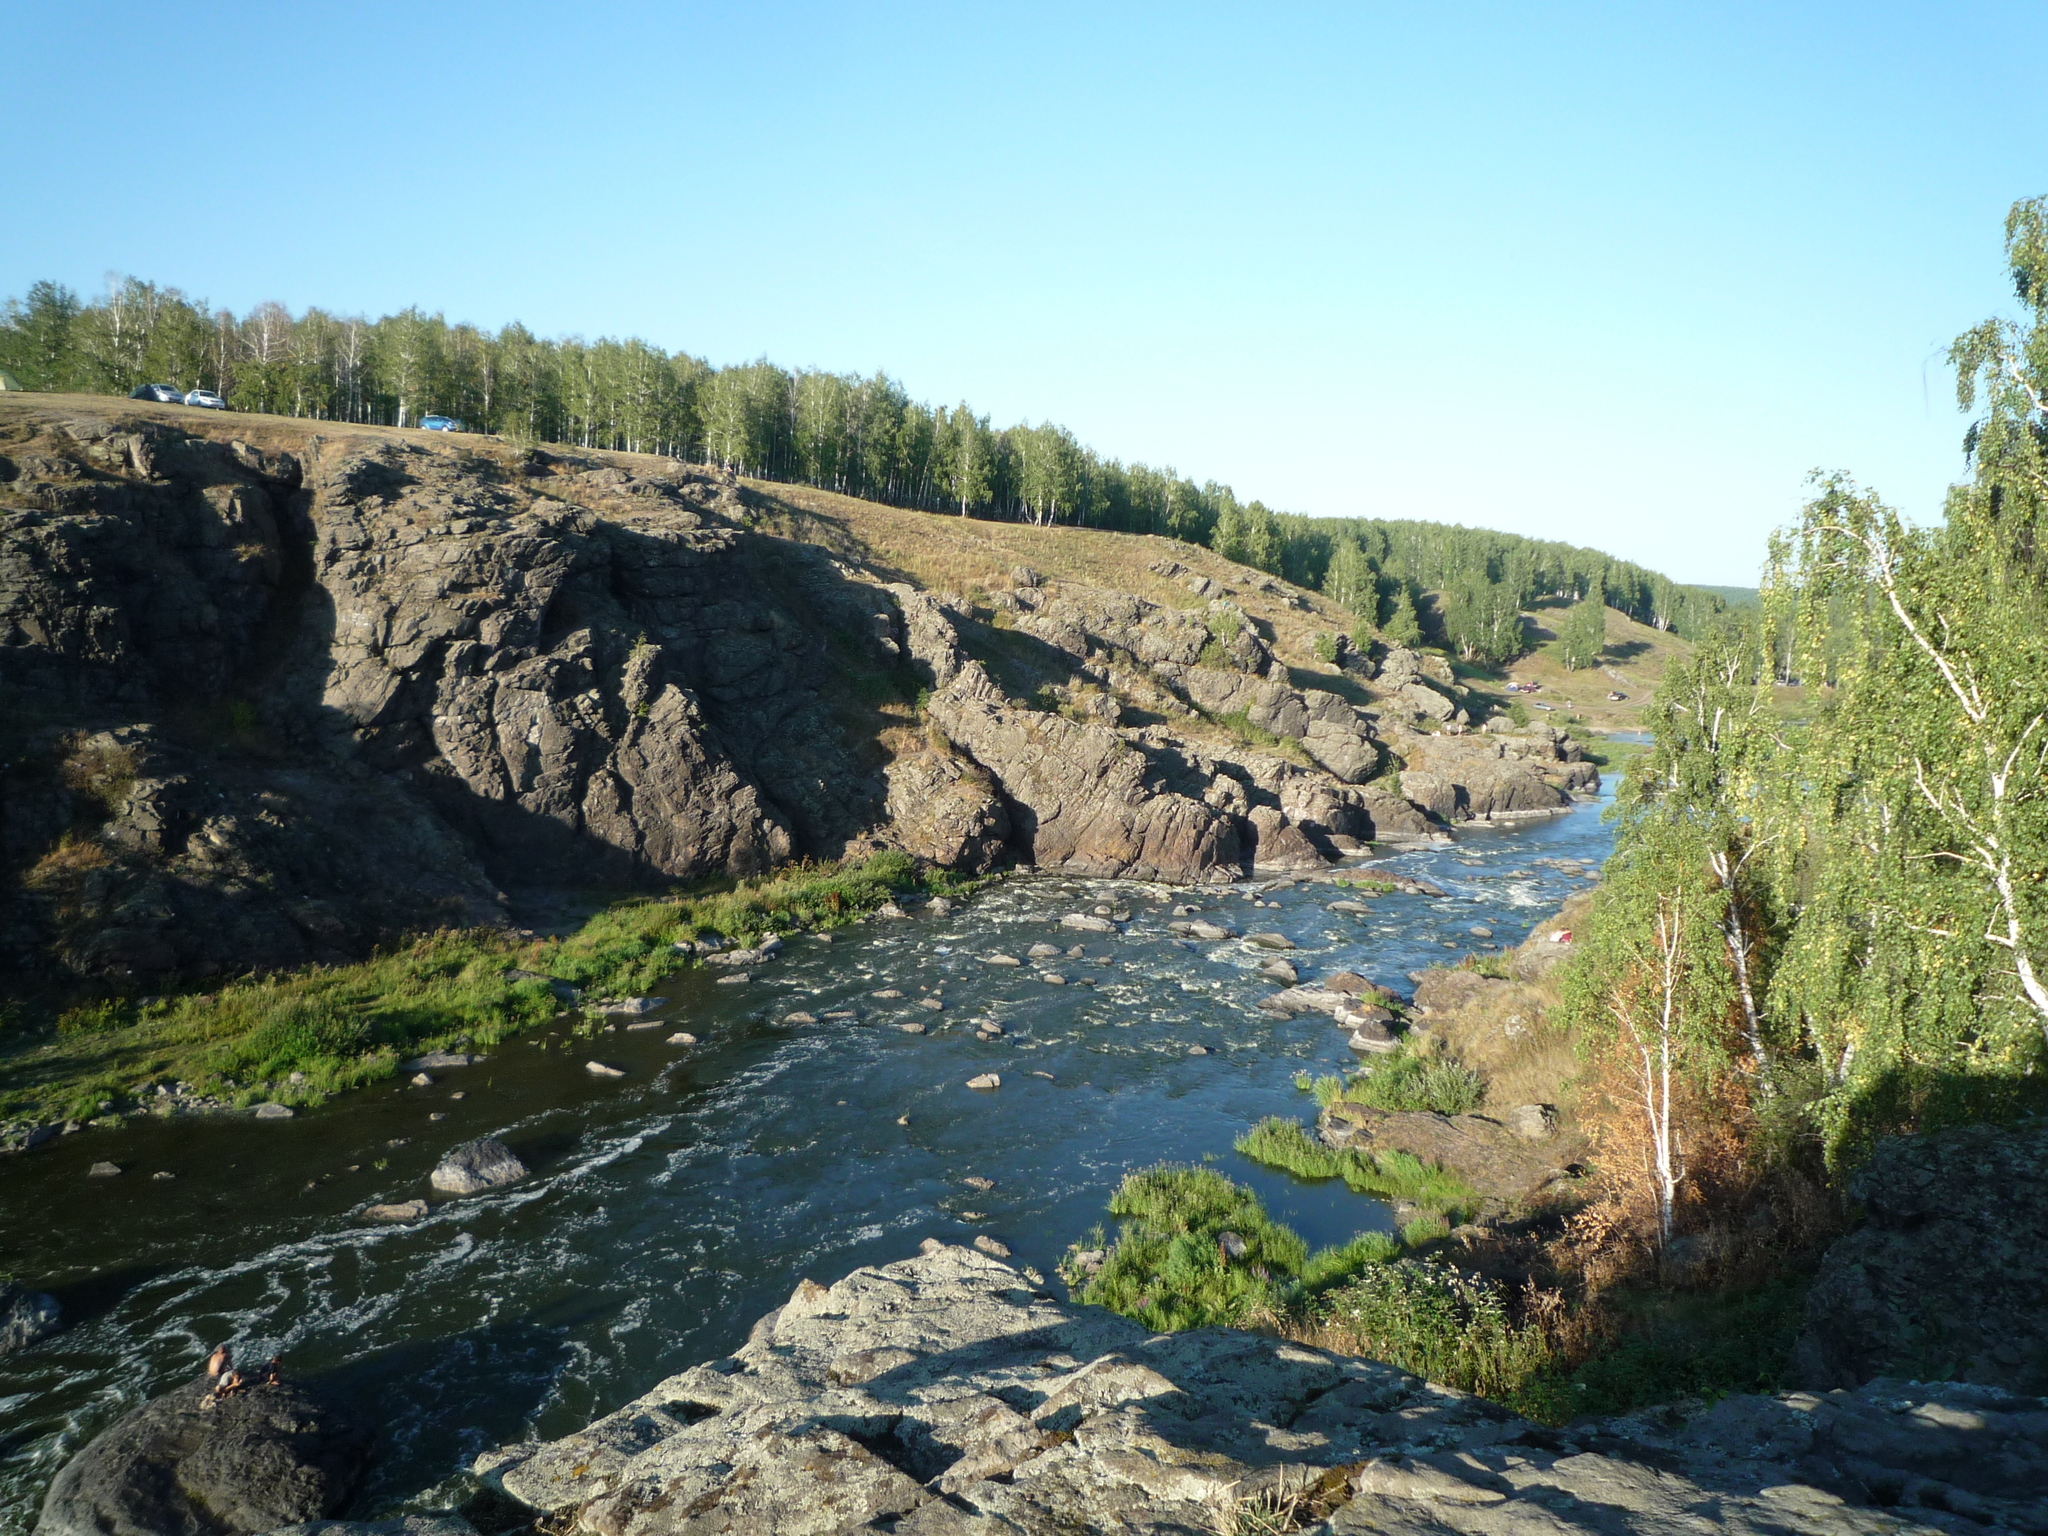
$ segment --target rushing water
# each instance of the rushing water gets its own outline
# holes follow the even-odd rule
[[[662,1029],[516,1040],[427,1088],[380,1086],[280,1123],[221,1119],[136,1122],[0,1162],[0,1261],[62,1300],[70,1330],[0,1362],[0,1534],[26,1531],[60,1462],[129,1407],[187,1377],[222,1339],[247,1361],[281,1349],[291,1372],[352,1397],[380,1424],[379,1455],[358,1511],[378,1512],[452,1484],[472,1454],[511,1439],[565,1434],[690,1364],[727,1352],[803,1275],[830,1282],[857,1266],[908,1257],[927,1234],[959,1242],[987,1232],[1043,1271],[1100,1220],[1110,1191],[1129,1168],[1211,1155],[1316,1246],[1391,1224],[1384,1209],[1335,1183],[1305,1185],[1245,1163],[1230,1142],[1261,1115],[1313,1111],[1292,1078],[1349,1064],[1342,1033],[1320,1015],[1279,1021],[1254,1007],[1275,986],[1254,974],[1264,955],[1235,942],[1196,945],[1166,932],[1176,901],[1245,932],[1276,930],[1295,940],[1304,979],[1342,967],[1403,987],[1407,973],[1472,948],[1514,944],[1575,889],[1609,847],[1597,804],[1554,819],[1462,832],[1455,844],[1372,861],[1445,888],[1446,897],[1382,895],[1363,918],[1326,910],[1343,892],[1321,884],[1202,892],[1047,877],[1004,881],[945,919],[876,920],[824,940],[800,936],[747,986],[719,986],[701,969],[669,983]],[[441,1203],[416,1226],[366,1226],[354,1215],[366,1202],[420,1197],[442,1149],[481,1134],[502,1135],[536,1172],[528,1182],[485,1196]],[[1087,952],[1046,962],[1067,985],[981,959],[1042,941]],[[1059,929],[1058,916],[1105,900],[1133,914],[1118,938]],[[625,1069],[622,1080],[594,1080],[583,1068],[594,1057]],[[964,1087],[986,1071],[1002,1076],[994,1093]],[[87,1178],[102,1158],[121,1165],[120,1178]],[[976,1039],[981,1019],[1002,1023],[1000,1040]],[[679,1028],[703,1043],[666,1045]],[[917,1005],[937,988],[943,1012]]]

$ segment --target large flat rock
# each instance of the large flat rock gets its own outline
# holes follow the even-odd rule
[[[1556,1433],[1387,1365],[1229,1329],[1156,1336],[1105,1310],[1059,1304],[1011,1267],[973,1250],[928,1242],[919,1258],[856,1272],[829,1288],[807,1280],[730,1356],[686,1370],[573,1436],[486,1454],[476,1470],[506,1494],[546,1514],[550,1529],[618,1536],[687,1536],[715,1532],[787,1536],[889,1531],[901,1536],[1040,1536],[1077,1532],[1161,1536],[1236,1530],[1245,1505],[1320,1482],[1332,1507],[1315,1530],[1505,1533],[1770,1533],[1774,1536],[1888,1536],[1892,1532],[2028,1530],[2024,1491],[2042,1457],[2041,1405],[1983,1388],[1884,1388],[1881,1395],[1730,1399],[1702,1418],[1698,1435],[1664,1417]],[[1995,1464],[1977,1478],[1939,1469],[1981,1453]],[[1911,1510],[1868,1507],[1912,1487]]]

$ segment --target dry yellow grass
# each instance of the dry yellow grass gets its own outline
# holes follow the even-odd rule
[[[1597,667],[1569,672],[1558,658],[1554,629],[1565,609],[1545,607],[1526,614],[1537,649],[1502,670],[1503,680],[1539,682],[1543,687],[1533,700],[1576,714],[1598,732],[1640,729],[1643,713],[1670,668],[1690,661],[1694,648],[1688,640],[1641,624],[1613,609],[1607,610],[1606,646]],[[1607,699],[1610,691],[1627,695],[1621,702]]]

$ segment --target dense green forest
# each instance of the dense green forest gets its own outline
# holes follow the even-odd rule
[[[263,303],[242,317],[136,278],[123,278],[91,304],[57,283],[41,282],[0,311],[0,364],[30,389],[123,393],[144,381],[218,390],[236,409],[405,427],[436,411],[517,439],[661,454],[934,512],[1063,523],[1182,538],[1332,596],[1367,622],[1411,643],[1426,639],[1475,661],[1502,662],[1528,649],[1520,611],[1546,597],[1574,602],[1592,593],[1644,623],[1693,634],[1724,609],[1719,598],[1590,549],[1443,524],[1281,515],[1225,485],[1103,457],[1052,422],[998,429],[964,402],[951,408],[914,402],[896,380],[781,368],[765,360],[722,368],[636,340],[540,339],[515,322],[494,333],[411,309],[373,321]]]
[[[1981,324],[1951,347],[1960,407],[1975,416],[1965,437],[1969,478],[1950,491],[1941,523],[1917,527],[1844,475],[1819,477],[1799,523],[1777,539],[1760,606],[1718,627],[1661,689],[1648,721],[1656,744],[1624,782],[1617,850],[1571,969],[1572,1007],[1586,1034],[1609,1042],[1614,1102],[1630,1104],[1659,1222],[1667,1234],[1701,1192],[1702,1149],[1735,1128],[1769,1156],[1808,1145],[1837,1170],[1855,1163],[1878,1136],[2048,1107],[2048,676],[2048,198],[2016,204],[2006,224],[2006,253],[2023,317]]]

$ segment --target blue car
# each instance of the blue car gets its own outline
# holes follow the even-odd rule
[[[438,414],[431,414],[421,418],[420,427],[425,430],[436,431],[461,432],[466,430],[464,423],[458,419]]]

